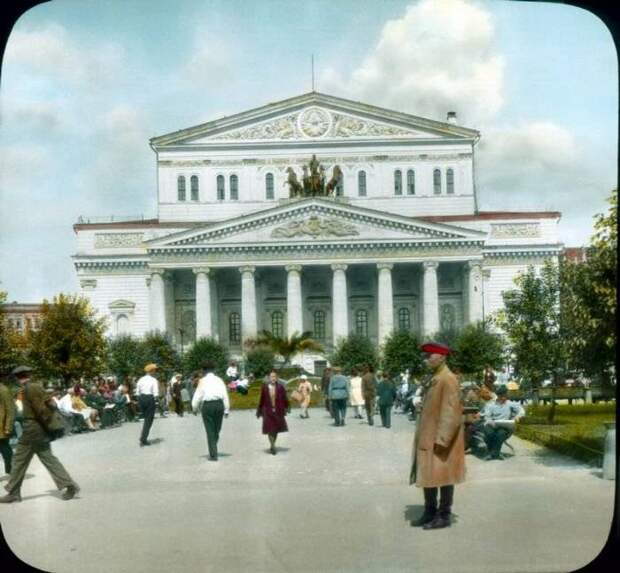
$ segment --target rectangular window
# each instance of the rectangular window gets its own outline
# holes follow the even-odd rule
[[[438,168],[433,171],[433,190],[434,194],[438,195],[441,194],[441,172]]]

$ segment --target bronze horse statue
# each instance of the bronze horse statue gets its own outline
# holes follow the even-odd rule
[[[327,197],[333,194],[336,187],[342,178],[343,174],[342,171],[338,165],[335,165],[333,171],[332,176],[328,183],[326,184],[325,189],[325,193]]]
[[[299,182],[296,174],[292,167],[289,167],[285,170],[288,174],[288,178],[285,182],[289,187],[289,196],[292,198],[304,195],[303,194],[303,187]]]

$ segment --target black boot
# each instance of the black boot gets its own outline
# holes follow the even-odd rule
[[[411,526],[416,527],[424,526],[433,521],[437,514],[437,488],[424,488],[425,505],[424,512],[421,517],[416,520],[411,520]]]
[[[453,500],[454,486],[450,485],[451,486],[442,486],[440,489],[440,497],[439,510],[433,520],[422,527],[427,530],[443,528],[451,526],[451,509]]]

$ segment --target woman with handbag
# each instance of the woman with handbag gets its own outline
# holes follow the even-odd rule
[[[308,380],[306,375],[302,375],[300,378],[300,382],[296,390],[297,394],[298,395],[294,398],[299,401],[301,410],[300,418],[305,419],[309,418],[308,409],[310,404],[312,388],[311,384]]]
[[[274,369],[270,374],[267,383],[263,384],[256,414],[257,418],[263,418],[262,429],[262,433],[268,435],[270,446],[270,453],[276,456],[276,450],[275,445],[278,433],[287,432],[288,428],[286,423],[285,416],[290,410],[290,407],[285,388],[278,380],[277,374]]]
[[[0,503],[9,503],[21,501],[21,486],[30,462],[36,453],[42,464],[46,467],[59,490],[65,489],[62,498],[69,501],[81,490],[57,458],[53,454],[51,450],[51,441],[56,437],[52,431],[55,427],[55,407],[40,384],[30,381],[31,368],[24,366],[18,366],[12,372],[24,390],[23,405],[24,427],[13,458],[12,469],[9,480],[5,487],[9,494],[0,498]]]

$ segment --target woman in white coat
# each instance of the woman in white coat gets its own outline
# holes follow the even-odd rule
[[[363,419],[364,400],[362,392],[362,379],[357,369],[353,368],[351,372],[349,397],[350,401],[350,405],[354,408],[355,413],[354,418]]]

